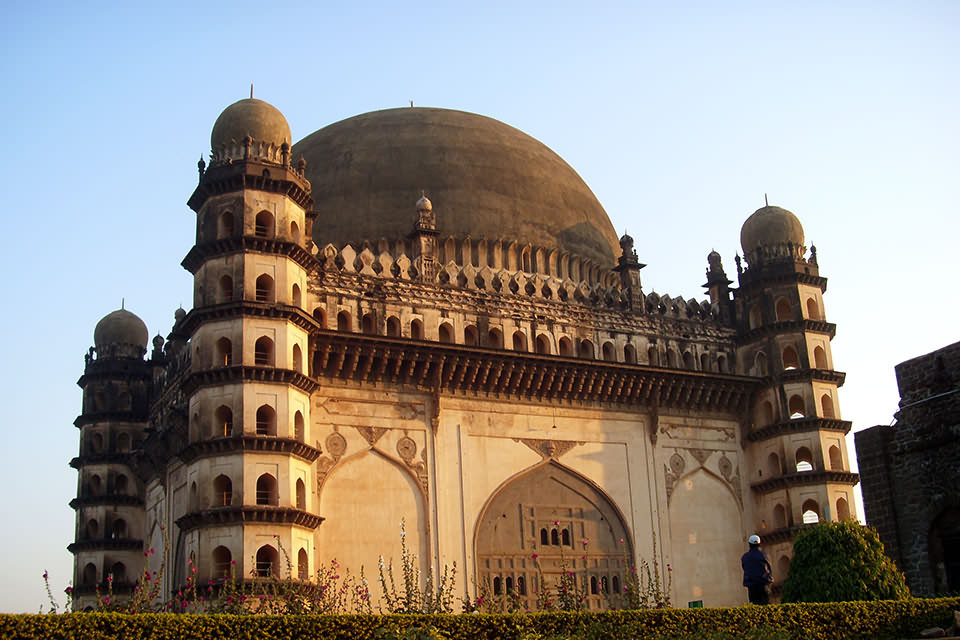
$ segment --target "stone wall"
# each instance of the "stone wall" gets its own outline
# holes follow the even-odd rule
[[[960,384],[960,341],[942,349],[902,363],[895,368],[901,400],[894,427],[876,426],[855,435],[867,523],[877,528],[889,554],[905,573],[911,590],[918,596],[946,590],[946,569],[943,564],[940,523],[960,507]]]

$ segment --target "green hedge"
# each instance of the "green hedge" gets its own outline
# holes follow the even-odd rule
[[[657,639],[752,636],[758,628],[784,632],[790,637],[816,640],[895,639],[916,636],[922,628],[948,625],[953,611],[960,608],[960,598],[888,601],[750,606],[736,608],[637,610],[588,613],[562,612],[515,615],[502,614],[414,615],[265,616],[85,613],[54,615],[0,615],[0,638],[14,640],[39,638],[55,640],[181,640],[192,638],[215,640],[372,640],[387,631],[401,632],[415,628],[435,627],[444,638],[474,640],[525,640],[570,638]]]

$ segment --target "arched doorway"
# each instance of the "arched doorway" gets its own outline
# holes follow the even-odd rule
[[[509,590],[535,610],[537,593],[541,589],[539,564],[545,584],[550,588],[557,584],[562,564],[575,573],[577,584],[587,589],[587,607],[595,610],[604,606],[608,599],[601,593],[602,585],[622,584],[626,570],[625,559],[633,557],[631,538],[619,510],[599,488],[570,470],[553,461],[533,468],[511,479],[497,491],[481,513],[476,531],[475,543],[478,584],[485,585],[493,595],[505,595]]]
[[[960,591],[960,508],[947,508],[934,520],[929,539],[930,566],[933,572],[935,593],[943,593]]]

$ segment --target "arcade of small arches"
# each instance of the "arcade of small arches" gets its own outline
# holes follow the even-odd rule
[[[645,362],[639,361],[637,345],[628,343],[619,348],[613,340],[602,341],[598,350],[593,340],[566,335],[557,336],[552,333],[537,332],[531,341],[528,332],[521,329],[514,330],[507,340],[501,327],[492,327],[482,332],[476,324],[465,324],[462,329],[462,339],[457,341],[458,334],[451,319],[444,319],[437,326],[437,341],[441,343],[459,344],[559,356],[631,364],[644,364],[700,371],[731,373],[732,354],[704,352],[697,358],[691,350],[679,351],[672,347],[661,348],[651,343],[645,351],[647,357]],[[425,340],[423,319],[413,317],[406,326],[407,334],[403,334],[400,317],[388,314],[384,323],[385,335],[389,337],[409,337],[415,340]],[[360,333],[371,335],[379,335],[377,314],[371,311],[361,314]],[[348,333],[355,331],[353,317],[349,310],[340,310],[336,318],[336,331]],[[313,316],[322,330],[327,328],[327,318],[325,310],[320,306],[313,310]]]
[[[770,453],[766,461],[765,469],[758,469],[758,477],[764,477],[764,470],[769,477],[777,477],[789,473],[801,473],[819,470],[840,471],[845,471],[841,451],[838,445],[829,445],[827,456],[829,467],[825,470],[821,464],[815,464],[814,455],[807,446],[799,446],[794,453],[793,470],[786,470],[782,464],[780,456],[775,452]]]
[[[244,504],[244,497],[241,492],[235,492],[232,477],[222,472],[214,478],[208,486],[209,492],[202,490],[196,481],[190,485],[190,512],[201,510],[236,506]],[[271,473],[263,473],[256,480],[254,500],[251,504],[259,506],[274,507],[280,507],[278,479]],[[294,494],[291,498],[291,504],[285,506],[303,511],[307,510],[306,484],[302,478],[298,478],[295,483]]]
[[[256,410],[253,433],[251,434],[244,429],[241,422],[235,421],[233,409],[226,404],[221,404],[213,411],[212,422],[204,423],[200,413],[194,413],[192,421],[193,432],[204,438],[224,438],[244,435],[253,435],[266,437],[289,437],[299,442],[306,443],[306,436],[305,419],[302,411],[298,409],[293,412],[292,427],[292,433],[289,428],[289,422],[283,436],[278,433],[278,421],[276,409],[269,404],[260,405]]]
[[[817,321],[824,321],[824,317],[819,303],[814,296],[808,296],[803,307],[805,311],[801,318],[797,318],[794,312],[794,305],[785,297],[777,298],[774,304],[774,322],[788,322],[800,319],[805,319]],[[764,326],[763,311],[762,305],[758,303],[752,306],[748,313],[749,329],[757,329]]]

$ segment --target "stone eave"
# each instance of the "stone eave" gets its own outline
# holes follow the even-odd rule
[[[97,550],[118,551],[138,551],[143,549],[143,541],[138,539],[121,538],[119,539],[92,539],[76,541],[67,546],[67,550],[74,554],[85,551]]]
[[[147,422],[147,417],[146,412],[142,411],[122,410],[124,411],[110,411],[86,412],[77,416],[73,423],[75,427],[80,428],[86,425],[99,422],[121,423],[135,425],[143,424]]]
[[[320,450],[297,440],[272,436],[245,434],[247,435],[223,437],[195,442],[183,449],[177,456],[182,460],[187,463],[197,459],[239,452],[269,452],[289,454],[312,464],[322,453]]]
[[[125,505],[140,506],[144,506],[144,501],[142,497],[123,494],[102,494],[104,495],[84,496],[80,496],[73,499],[69,502],[69,506],[75,510],[88,506],[121,506]]]
[[[297,508],[257,505],[245,505],[243,506],[228,506],[191,512],[179,518],[175,522],[182,530],[190,530],[204,526],[253,523],[289,524],[313,530],[321,524],[324,518]]]
[[[820,470],[816,471],[799,472],[781,475],[764,481],[751,484],[751,489],[758,493],[768,493],[776,490],[798,486],[832,484],[839,484],[856,485],[859,481],[859,475],[853,472]]]
[[[136,585],[134,582],[126,581],[121,582],[113,581],[112,586],[108,581],[104,581],[96,585],[82,585],[74,586],[72,590],[72,596],[75,601],[78,596],[86,596],[93,595],[99,591],[100,596],[105,596],[111,591],[116,595],[124,595],[132,593]]]
[[[823,293],[827,291],[827,278],[816,274],[804,272],[811,267],[810,263],[789,261],[785,262],[778,261],[764,264],[760,266],[748,268],[738,275],[738,288],[733,290],[736,298],[748,295],[771,285],[792,284],[804,284],[820,288]],[[813,269],[818,269],[814,264]]]
[[[755,378],[726,374],[668,369],[603,361],[580,359],[463,345],[318,330],[311,336],[318,370],[311,373],[319,378],[411,385],[423,390],[455,394],[482,394],[521,399],[556,400],[575,402],[601,402],[738,413],[744,409],[759,380]]]
[[[317,261],[308,251],[298,244],[270,238],[265,238],[254,236],[243,236],[222,239],[193,246],[181,262],[181,266],[195,275],[205,260],[235,253],[250,252],[286,256],[309,272],[317,267]]]
[[[219,320],[243,317],[269,318],[286,320],[307,331],[315,330],[318,325],[315,319],[300,308],[280,303],[264,303],[249,301],[234,301],[192,309],[181,322],[178,328],[189,338],[204,323]]]
[[[807,319],[800,320],[779,321],[753,329],[746,333],[737,336],[736,341],[737,346],[743,346],[759,340],[766,340],[771,336],[778,336],[793,332],[816,333],[828,335],[831,340],[836,336],[836,324],[823,321]]]
[[[192,394],[201,387],[244,382],[254,382],[274,384],[291,385],[310,395],[320,387],[318,382],[296,371],[266,366],[255,366],[233,365],[199,371],[192,373],[185,378],[181,385],[182,392],[188,396]]]
[[[79,470],[82,466],[100,464],[117,464],[128,465],[132,455],[129,453],[103,453],[87,454],[75,457],[70,460],[69,466]]]
[[[746,436],[747,440],[753,442],[763,441],[789,433],[799,433],[821,431],[830,431],[839,432],[845,435],[849,433],[853,422],[827,418],[802,418],[772,424],[750,431]]]
[[[193,210],[198,213],[208,198],[218,195],[250,189],[285,195],[308,212],[312,211],[313,200],[310,194],[311,187],[309,181],[292,167],[270,162],[259,161],[250,159],[226,164],[211,166],[205,170],[198,185],[186,204]]]

